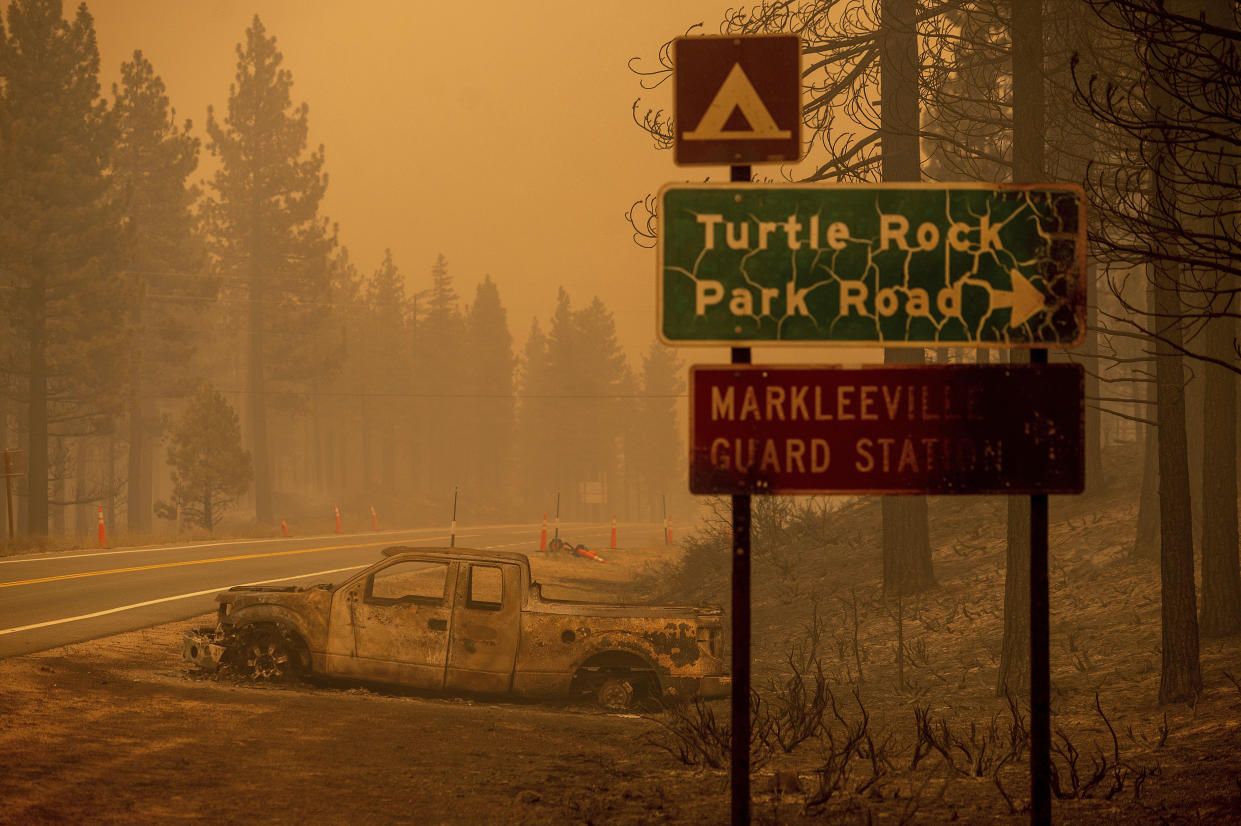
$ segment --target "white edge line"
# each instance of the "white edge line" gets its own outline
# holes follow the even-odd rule
[[[210,542],[148,546],[133,548],[105,550],[74,554],[68,554],[52,551],[18,555],[0,559],[0,565],[51,560],[55,561],[80,558],[170,550],[191,549],[234,545],[285,542],[300,540],[319,540],[389,535],[393,536],[443,531],[439,528],[409,528],[347,534],[321,534],[292,537],[279,537],[227,540]],[[497,525],[463,526],[465,530],[505,530],[517,528],[530,528],[536,532],[540,527],[540,522]],[[591,523],[561,523],[561,528],[572,529],[579,525],[591,530]],[[457,538],[469,538],[481,536],[477,533],[467,534],[458,533]],[[643,525],[647,523],[618,523],[633,525]],[[606,530],[608,526],[601,526],[598,530]],[[662,523],[648,523],[652,525],[658,525]]]
[[[407,535],[432,529],[409,529],[345,534],[326,534],[284,537],[229,540],[211,542],[149,546],[133,548],[104,550],[67,555],[53,551],[49,552],[41,552],[36,555],[23,555],[19,558],[10,557],[0,560],[0,565],[27,562],[54,561],[81,558],[173,550],[188,550],[200,548],[297,541],[337,539],[355,539],[359,537],[393,535]]]
[[[157,604],[218,593],[232,587],[228,585],[207,590],[161,598],[118,607],[82,615],[0,630],[0,636],[98,617]],[[266,584],[329,574],[369,567],[372,563],[364,564],[280,578],[245,583],[241,585],[253,585]]]

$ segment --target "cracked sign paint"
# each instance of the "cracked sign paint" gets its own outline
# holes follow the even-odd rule
[[[673,185],[661,189],[658,293],[661,337],[670,344],[818,343],[891,346],[1071,347],[1081,342],[1085,329],[1085,220],[1083,191],[1075,185],[949,185],[785,186],[758,184]]]

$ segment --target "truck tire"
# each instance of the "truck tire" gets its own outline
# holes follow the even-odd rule
[[[629,711],[640,708],[647,708],[656,701],[651,678],[647,675],[639,672],[618,672],[602,675],[593,692],[596,704],[602,709],[610,711]]]
[[[601,708],[611,711],[623,711],[633,708],[636,704],[636,696],[637,692],[632,678],[625,676],[612,676],[604,679],[595,691],[596,702]]]
[[[241,629],[238,633],[237,651],[235,660],[241,674],[256,681],[277,683],[297,681],[305,672],[304,650],[280,628],[270,625],[257,625]]]

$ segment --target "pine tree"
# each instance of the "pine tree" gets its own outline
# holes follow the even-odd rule
[[[431,285],[419,302],[420,315],[416,320],[414,339],[416,379],[421,437],[418,462],[422,472],[422,492],[429,502],[438,503],[451,494],[452,487],[461,483],[459,457],[465,437],[463,419],[468,400],[463,397],[465,385],[462,360],[466,325],[460,309],[460,302],[446,258],[441,253],[431,269]]]
[[[327,185],[323,146],[307,154],[309,106],[291,104],[292,73],[281,67],[283,57],[256,14],[238,51],[237,71],[223,124],[217,121],[213,109],[208,110],[209,149],[220,161],[203,209],[211,230],[211,251],[220,273],[237,282],[246,304],[249,438],[253,447],[255,471],[255,514],[259,522],[273,521],[272,483],[267,416],[273,388],[310,378],[324,369],[324,360],[314,347],[316,329],[326,318],[330,295],[328,256],[334,240],[318,210]]]
[[[188,324],[214,292],[214,284],[199,271],[203,262],[193,209],[199,190],[188,182],[197,166],[199,140],[190,134],[191,122],[178,127],[162,81],[139,50],[130,62],[122,63],[122,85],[113,87],[118,135],[113,158],[112,176],[124,229],[121,265],[131,298],[128,319],[134,334],[129,356],[127,413],[129,432],[127,523],[131,531],[148,529],[151,523],[152,471],[149,443],[158,425],[155,394],[184,391],[185,365],[195,349]]]
[[[569,483],[576,489],[580,483],[603,482],[609,499],[618,486],[618,441],[625,427],[620,400],[630,376],[624,353],[618,342],[613,315],[596,295],[588,305],[573,315],[570,366],[566,373],[570,380],[563,392],[580,397],[562,406],[571,413],[565,424],[568,448],[573,451],[564,457],[566,466],[572,469]],[[598,521],[606,516],[601,506],[596,503],[582,514]]]
[[[323,338],[331,341],[338,355],[335,361],[340,369],[313,378],[310,411],[314,444],[311,474],[315,481],[315,490],[336,502],[344,491],[364,489],[358,458],[364,455],[357,436],[363,429],[359,399],[365,398],[372,378],[368,371],[370,314],[365,299],[365,283],[352,261],[347,248],[342,246],[335,251],[329,262],[330,297],[329,315],[323,327]]]
[[[514,400],[515,362],[505,308],[502,304],[498,287],[488,275],[477,287],[475,298],[466,313],[464,355],[467,393],[471,400],[467,410],[468,431],[466,437],[467,485],[475,502],[492,516],[498,516],[497,508],[508,500],[510,475],[512,471],[515,412]]]
[[[254,476],[249,452],[242,448],[238,416],[221,394],[208,384],[204,384],[191,400],[171,435],[167,455],[172,471],[172,502],[159,502],[155,509],[162,518],[186,520],[210,531],[218,524],[224,513],[248,488]]]
[[[395,264],[390,250],[385,250],[385,258],[367,283],[365,300],[368,322],[364,334],[365,364],[360,367],[368,378],[367,385],[370,397],[381,391],[386,397],[372,401],[364,395],[361,403],[363,412],[363,438],[364,488],[374,483],[373,462],[378,457],[378,480],[383,491],[391,491],[395,485],[397,467],[406,444],[403,423],[408,420],[407,403],[398,395],[412,391],[412,354],[410,322],[411,307],[405,293],[404,278]]]
[[[684,367],[676,351],[654,340],[642,361],[641,400],[633,448],[626,451],[626,458],[634,463],[641,480],[640,508],[645,519],[654,520],[661,517],[660,494],[685,489],[684,477],[685,458],[678,428],[677,399],[685,390]]]
[[[576,392],[577,370],[575,359],[578,334],[574,321],[575,316],[569,294],[561,287],[558,291],[555,308],[549,321],[546,344],[547,392],[555,398],[544,406],[545,450],[543,460],[551,489],[561,492],[562,512],[573,509],[577,495],[577,442],[574,430],[574,418],[576,414],[570,399],[560,398]]]
[[[28,449],[26,531],[47,534],[49,510],[49,433],[59,422],[78,430],[107,428],[105,414],[118,402],[111,390],[120,378],[110,373],[125,350],[124,291],[116,272],[114,240],[118,234],[114,211],[108,203],[107,157],[114,138],[110,114],[99,94],[99,61],[92,18],[83,4],[71,23],[63,19],[60,0],[17,0],[7,7],[7,30],[0,30],[0,216],[0,311],[8,332],[0,357],[1,368],[20,383],[20,400],[26,404]]]
[[[548,353],[548,340],[536,316],[532,322],[518,367],[517,451],[516,462],[519,478],[523,481],[518,490],[524,512],[531,513],[551,512],[557,483],[551,461],[556,441],[555,424],[551,417],[556,403],[548,397],[553,393],[555,385]]]
[[[1100,219],[1096,242],[1103,255],[1122,264],[1147,263],[1152,297],[1145,315],[1133,297],[1114,290],[1122,306],[1115,318],[1128,329],[1154,338],[1162,617],[1160,702],[1192,700],[1202,689],[1195,587],[1191,484],[1186,427],[1185,356],[1213,361],[1205,376],[1211,396],[1207,419],[1223,413],[1232,423],[1213,422],[1213,430],[1230,429],[1237,418],[1214,366],[1241,373],[1234,349],[1218,347],[1235,318],[1235,286],[1241,273],[1241,236],[1222,228],[1234,225],[1240,180],[1236,173],[1241,146],[1236,127],[1235,92],[1241,79],[1236,50],[1239,22],[1236,5],[1225,0],[1198,1],[1121,0],[1092,4],[1107,33],[1118,41],[1127,60],[1098,63],[1075,73],[1080,96],[1108,140],[1114,162],[1092,170],[1086,188]],[[1222,598],[1237,594],[1235,463],[1226,438],[1207,447],[1203,468],[1204,520],[1220,522],[1204,529],[1203,624],[1217,634],[1236,622],[1216,612]]]

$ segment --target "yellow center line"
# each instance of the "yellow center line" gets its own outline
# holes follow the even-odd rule
[[[10,587],[89,577],[192,565],[302,554],[314,552],[360,548],[382,545],[392,545],[391,540],[387,541],[329,546],[283,551],[230,556],[162,563],[105,570],[75,573],[25,580],[0,583],[0,588]],[[441,540],[449,537],[426,537],[415,541]]]

